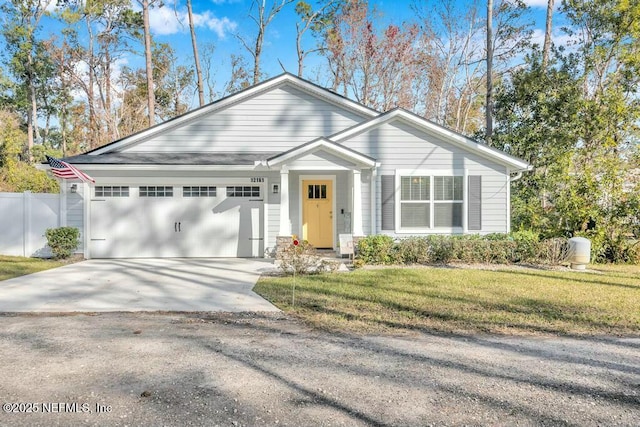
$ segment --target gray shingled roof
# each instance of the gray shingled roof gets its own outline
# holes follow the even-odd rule
[[[278,152],[226,152],[224,153],[113,153],[97,155],[88,155],[84,154],[65,158],[63,160],[72,164],[105,164],[124,165],[128,164],[143,165],[253,165],[256,160],[264,160],[278,154]]]

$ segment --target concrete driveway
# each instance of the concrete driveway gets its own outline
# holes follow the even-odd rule
[[[85,261],[58,268],[0,282],[0,312],[99,312],[122,311],[220,311],[231,312],[254,311],[279,311],[276,307],[252,291],[262,271],[272,270],[273,266],[268,260],[251,259],[103,259]]]

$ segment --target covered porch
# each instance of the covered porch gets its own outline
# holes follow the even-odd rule
[[[325,139],[321,138],[268,159],[266,163],[269,168],[279,170],[280,180],[278,191],[280,199],[278,239],[295,235],[317,248],[338,249],[338,234],[350,234],[356,237],[375,233],[376,215],[375,199],[377,163],[374,159]]]

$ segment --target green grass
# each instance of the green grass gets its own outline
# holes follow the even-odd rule
[[[317,327],[334,331],[382,332],[412,329],[457,333],[475,333],[482,332],[512,334],[527,333],[547,333],[573,335],[605,334],[626,335],[640,335],[640,266],[595,266],[596,273],[585,273],[531,269],[506,269],[494,271],[456,268],[395,268],[357,271],[350,273],[296,277],[296,304],[291,306],[293,277],[269,277],[260,279],[254,290],[283,310]]]
[[[53,268],[68,264],[68,262],[64,262],[34,258],[4,256],[0,256],[0,281]]]

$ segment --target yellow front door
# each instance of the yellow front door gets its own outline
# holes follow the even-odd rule
[[[302,185],[303,209],[302,234],[302,238],[308,241],[313,246],[317,248],[333,248],[333,197],[332,180],[303,180]]]

